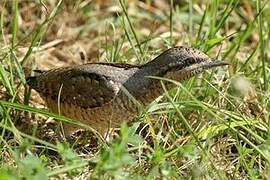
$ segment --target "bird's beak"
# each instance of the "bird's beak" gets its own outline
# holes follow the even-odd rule
[[[192,69],[200,69],[200,68],[204,70],[219,66],[231,65],[227,62],[218,60],[209,60],[211,59],[203,61],[202,61],[191,65],[185,68]]]

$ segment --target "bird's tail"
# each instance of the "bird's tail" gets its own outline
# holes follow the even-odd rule
[[[43,71],[39,70],[33,70],[35,75],[34,76],[28,75],[30,76],[26,77],[26,81],[27,85],[31,86],[30,87],[30,88],[35,89],[36,86],[37,88],[37,77],[43,73]]]

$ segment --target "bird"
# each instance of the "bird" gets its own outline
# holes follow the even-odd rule
[[[139,105],[146,106],[165,92],[160,80],[150,77],[160,77],[181,82],[193,76],[213,67],[229,65],[227,62],[220,60],[213,60],[203,52],[195,48],[184,46],[176,46],[168,49],[152,60],[142,65],[137,65],[114,63],[90,63],[72,66],[57,68],[45,71],[41,71],[36,75],[27,78],[27,84],[33,89],[39,93],[46,103],[49,110],[55,113],[59,113],[70,118],[75,119],[84,124],[88,125],[99,132],[103,132],[111,128],[117,128],[124,122],[130,122],[138,115]],[[64,128],[68,135],[78,130],[78,127],[71,125],[65,125]],[[174,88],[175,84],[165,81],[166,89]]]

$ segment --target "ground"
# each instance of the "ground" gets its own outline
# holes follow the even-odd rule
[[[96,0],[64,1],[59,0],[31,1],[3,0],[0,6],[1,19],[0,54],[0,102],[1,158],[0,179],[22,178],[29,179],[39,178],[62,179],[96,178],[111,179],[163,179],[195,178],[202,179],[270,179],[269,168],[270,155],[269,140],[270,98],[269,83],[270,73],[269,65],[270,61],[269,40],[270,5],[268,1],[219,1],[215,0],[195,1],[160,0],[152,1],[137,1],[133,0],[105,1]],[[78,132],[71,141],[66,141],[61,134],[61,122],[69,119],[49,112],[46,105],[36,92],[30,91],[24,79],[36,69],[41,70],[92,62],[111,62],[135,64],[142,64],[151,60],[167,48],[180,45],[196,47],[215,59],[222,59],[230,63],[229,67],[210,70],[187,81],[176,84],[175,88],[167,92],[138,116],[133,124],[128,126],[124,124],[109,141],[102,139],[90,132]]]

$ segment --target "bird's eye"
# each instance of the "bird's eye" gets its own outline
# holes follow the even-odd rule
[[[184,64],[186,66],[188,66],[195,63],[196,61],[197,60],[193,57],[189,57],[185,59]]]

